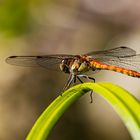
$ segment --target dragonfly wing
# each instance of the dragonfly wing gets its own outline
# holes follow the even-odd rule
[[[46,68],[47,69],[60,70],[60,65],[62,61],[62,60],[67,59],[71,59],[75,57],[74,55],[48,55],[46,56],[41,58],[37,60],[37,64],[41,66],[42,67]]]
[[[140,54],[134,56],[120,57],[111,57],[111,56],[99,58],[97,60],[102,63],[105,64],[115,66],[126,69],[132,70],[138,72],[140,72]]]
[[[67,59],[75,57],[72,55],[43,55],[41,56],[12,56],[7,58],[6,61],[8,64],[20,66],[31,67],[43,67],[47,69],[60,70],[59,66],[63,59]]]
[[[28,67],[29,66],[33,67],[40,66],[35,62],[37,61],[37,57],[35,56],[11,56],[7,58],[6,61],[7,63],[12,65],[23,66]]]
[[[97,51],[89,53],[86,55],[93,56],[95,58],[99,58],[103,56],[112,56],[121,57],[128,56],[132,56],[136,55],[136,51],[132,49],[127,47],[122,46],[120,47],[111,49],[102,51]]]

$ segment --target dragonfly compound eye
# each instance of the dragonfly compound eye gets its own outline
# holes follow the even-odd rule
[[[62,60],[62,64],[61,62],[60,67],[61,71],[66,72],[64,73],[69,73],[69,68],[67,64],[67,60]]]

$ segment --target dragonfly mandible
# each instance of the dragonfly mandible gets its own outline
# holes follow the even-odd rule
[[[64,72],[65,73],[69,74],[69,77],[67,82],[63,90],[65,90],[69,88],[71,84],[76,82],[77,78],[81,83],[83,83],[81,79],[80,78],[82,77],[93,80],[95,83],[95,79],[85,74],[87,71],[108,70],[113,70],[113,71],[128,75],[129,76],[140,78],[140,54],[136,54],[136,51],[132,49],[127,47],[122,46],[120,47],[106,50],[102,51],[96,51],[82,55],[72,55],[60,54],[50,55],[30,56],[11,56],[6,59],[6,62],[13,65],[24,66],[43,67],[47,69],[58,69]]]

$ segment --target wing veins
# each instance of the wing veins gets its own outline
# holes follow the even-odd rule
[[[118,67],[124,68],[135,71],[140,72],[140,54],[134,56],[120,57],[112,57],[108,56],[110,57],[105,56],[107,57],[98,58],[96,59],[102,63],[109,65],[117,66]]]
[[[97,51],[91,52],[86,55],[91,56],[95,57],[93,58],[98,58],[104,56],[115,56],[113,57],[117,56],[115,57],[121,57],[132,56],[136,55],[136,51],[130,48],[121,46],[121,47],[110,49],[102,51]]]

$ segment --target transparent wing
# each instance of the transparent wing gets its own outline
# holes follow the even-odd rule
[[[116,48],[115,48],[103,51],[92,52],[87,54],[89,57],[89,58],[98,60],[99,62],[109,65],[117,66],[123,68],[129,69],[135,71],[140,72],[140,54],[136,54],[136,51],[130,48],[126,47],[122,47],[124,46]]]
[[[132,49],[127,47],[122,46],[120,47],[111,49],[102,51],[97,51],[86,54],[95,58],[99,58],[103,56],[105,57],[106,56],[112,56],[121,57],[132,56],[136,55],[136,51]]]
[[[6,59],[6,61],[8,64],[20,66],[31,67],[39,67],[39,66],[49,69],[57,70],[61,69],[59,67],[59,65],[62,61],[64,59],[74,58],[74,56],[72,55],[45,55],[43,56],[11,56]]]
[[[117,57],[112,56],[97,58],[98,61],[105,64],[110,65],[116,66],[127,69],[132,70],[138,72],[140,72],[140,54],[136,54],[138,55],[132,56]]]
[[[36,59],[37,61],[37,56],[11,56],[7,58],[6,57],[6,61],[8,64],[20,66],[27,66],[28,67],[29,66],[34,67],[38,66],[37,62]]]

